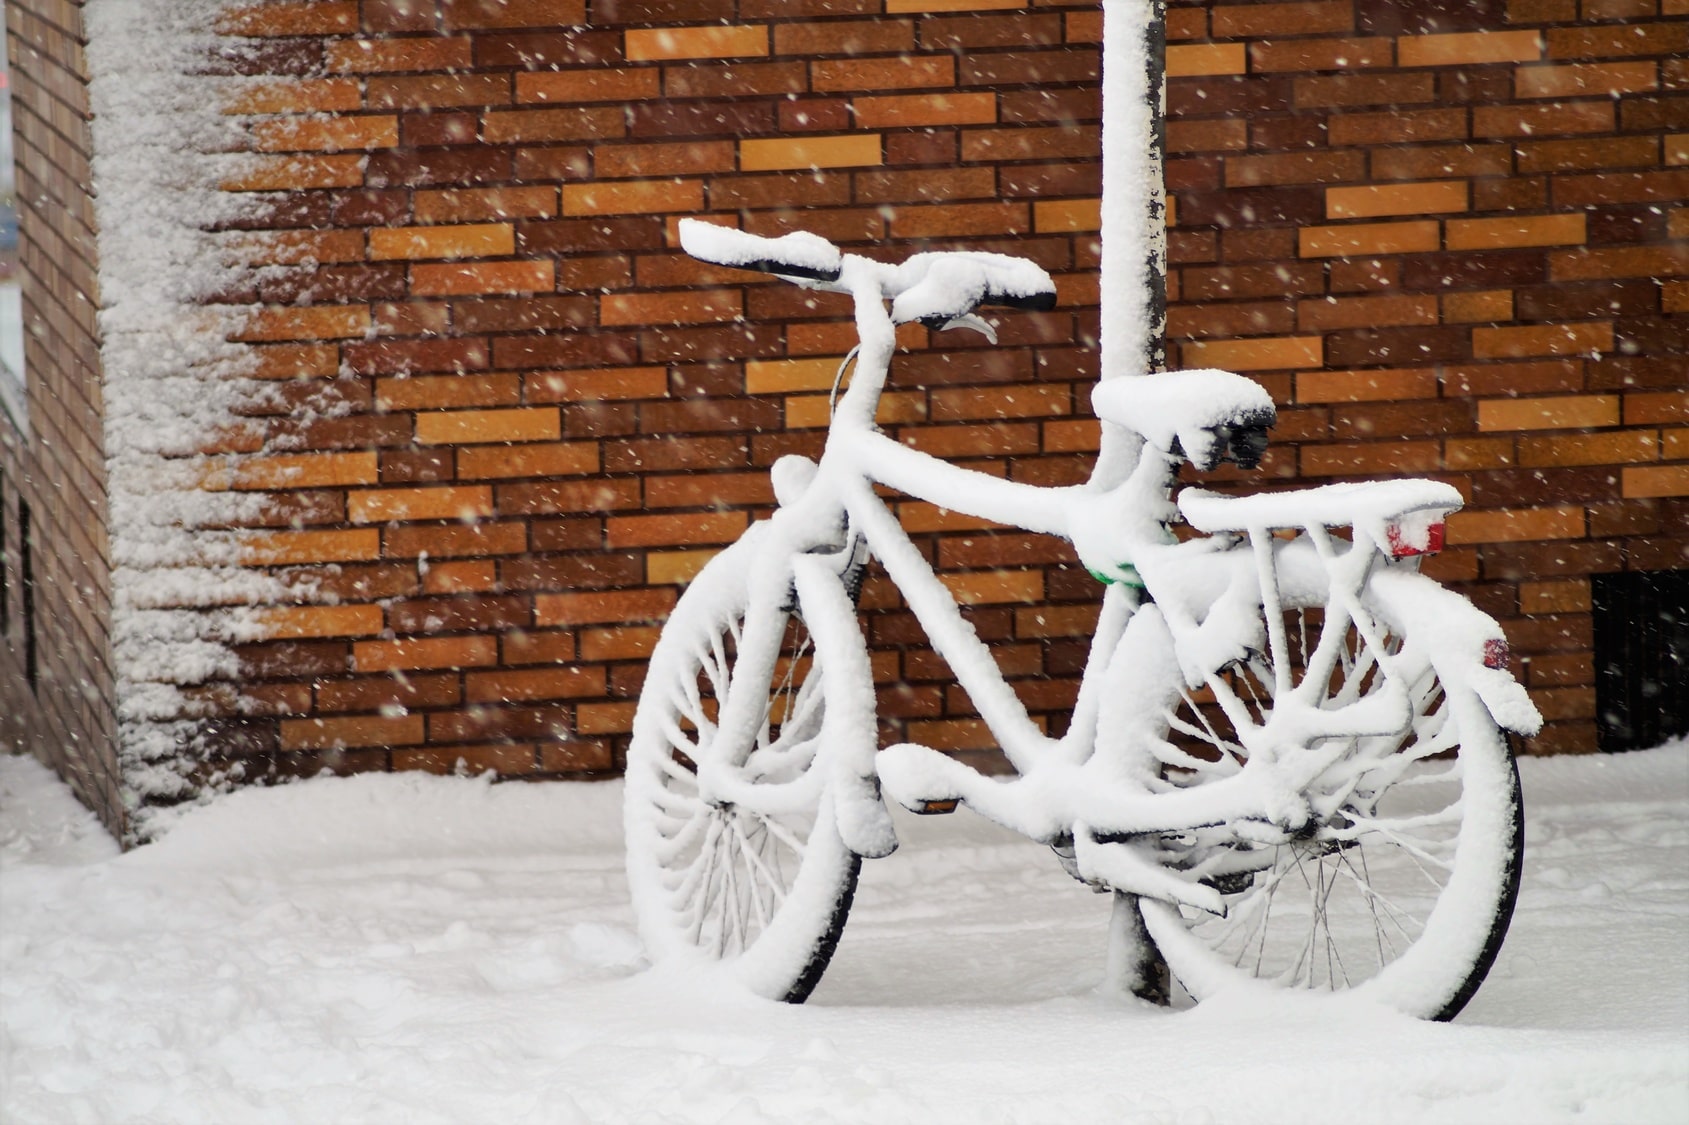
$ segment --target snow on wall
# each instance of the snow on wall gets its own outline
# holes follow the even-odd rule
[[[251,362],[247,347],[230,342],[247,310],[205,301],[241,276],[241,268],[214,230],[260,202],[221,191],[218,185],[241,166],[244,122],[219,111],[234,80],[209,75],[209,60],[241,45],[213,30],[229,0],[87,0],[84,10],[91,106],[98,247],[113,603],[111,653],[118,698],[119,766],[134,839],[151,836],[159,807],[214,790],[233,779],[202,769],[205,710],[184,689],[235,674],[238,665],[230,643],[263,635],[255,606],[282,593],[274,577],[239,566],[239,531],[262,513],[265,494],[202,488],[223,459],[200,452],[242,425],[236,410],[262,397],[262,384],[243,377]]]

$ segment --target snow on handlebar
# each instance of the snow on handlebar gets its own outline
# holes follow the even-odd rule
[[[838,280],[842,270],[842,256],[838,248],[819,236],[806,232],[794,232],[778,238],[768,238],[691,219],[682,219],[678,225],[682,247],[691,256],[714,264],[775,274],[784,278],[828,282]]]

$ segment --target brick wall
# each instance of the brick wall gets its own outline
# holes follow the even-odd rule
[[[27,419],[0,410],[0,499],[4,537],[4,643],[0,643],[0,740],[8,751],[31,750],[60,772],[116,835],[121,834],[124,814],[116,768],[114,692],[108,664],[110,601],[105,523],[105,464],[101,444],[99,365],[95,318],[97,291],[89,162],[88,108],[79,3],[74,0],[6,0],[5,20],[11,72],[26,337]],[[22,508],[29,510],[31,588],[25,589]],[[33,625],[33,668],[29,658]]]
[[[1595,748],[1590,574],[1689,567],[1689,104],[1689,5],[1682,0],[1365,0],[1280,4],[1175,3],[1169,17],[1169,188],[1176,201],[1170,327],[1183,363],[1247,370],[1284,405],[1269,474],[1308,481],[1410,473],[1442,477],[1461,487],[1469,506],[1449,522],[1450,549],[1426,568],[1461,587],[1507,626],[1520,671],[1550,724],[1530,748],[1543,753]]]

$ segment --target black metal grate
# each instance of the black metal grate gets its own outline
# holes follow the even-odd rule
[[[1592,584],[1599,748],[1608,752],[1652,747],[1676,735],[1689,734],[1689,570],[1594,575]]]

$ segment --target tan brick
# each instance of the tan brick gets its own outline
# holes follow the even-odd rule
[[[1042,571],[1030,569],[950,573],[944,573],[938,576],[954,598],[962,605],[1009,604],[1024,604],[1041,602],[1045,597]]]
[[[244,82],[232,91],[223,107],[224,113],[256,115],[294,113],[337,112],[355,112],[363,107],[363,96],[358,82],[353,79],[296,79],[266,78]]]
[[[316,563],[367,561],[380,557],[380,532],[374,529],[354,530],[313,530],[243,533],[241,539],[241,560],[243,564],[255,566],[277,566]]]
[[[222,190],[234,192],[301,191],[320,189],[362,187],[366,157],[356,154],[312,156],[280,156],[250,157],[241,163],[239,173],[221,181]]]
[[[1322,332],[1352,328],[1437,324],[1438,320],[1437,297],[1426,295],[1386,295],[1370,297],[1328,298],[1297,302],[1297,327],[1299,331]]]
[[[1407,184],[1394,184],[1327,188],[1325,193],[1326,217],[1330,219],[1347,219],[1402,215],[1432,214],[1467,211],[1469,191],[1467,182],[1457,180]]]
[[[1512,216],[1484,219],[1449,219],[1445,226],[1446,247],[1451,250],[1476,250],[1578,244],[1586,241],[1586,216],[1582,213],[1533,216]]]
[[[416,438],[420,444],[459,444],[554,441],[561,437],[561,418],[556,407],[535,407],[522,409],[419,412],[415,417]]]
[[[264,37],[326,36],[355,34],[359,28],[358,0],[302,0],[298,2],[265,3],[228,8],[216,14],[215,25],[218,34],[259,38]]]
[[[384,627],[384,613],[379,605],[332,605],[328,606],[293,606],[264,609],[258,612],[260,626],[267,640],[288,640],[335,637],[366,636],[380,633]]]
[[[457,453],[458,478],[466,480],[577,475],[597,472],[600,467],[598,446],[591,442],[571,442],[503,448],[464,448]]]
[[[1511,290],[1491,290],[1487,291],[1445,294],[1442,299],[1443,317],[1446,323],[1496,323],[1511,320],[1513,316],[1513,295]]]
[[[519,72],[514,79],[517,103],[549,103],[622,102],[654,99],[660,96],[660,70],[653,68],[604,68],[584,70]]]
[[[526,262],[462,262],[442,264],[418,264],[411,268],[412,294],[418,296],[434,296],[550,292],[555,288],[554,265],[549,261],[530,261]]]
[[[508,223],[418,227],[374,228],[369,231],[370,255],[373,260],[441,259],[506,256],[514,253],[514,227]]]
[[[617,661],[648,657],[655,646],[659,630],[656,626],[633,626],[629,627],[586,629],[580,630],[580,657],[590,661]]]
[[[1670,429],[1662,432],[1662,455],[1665,460],[1689,460],[1689,429]]]
[[[245,233],[228,237],[223,247],[244,265],[318,265],[361,261],[364,255],[363,232],[352,230],[268,231]]]
[[[1296,401],[1301,402],[1393,401],[1419,399],[1434,399],[1438,396],[1439,382],[1435,368],[1397,369],[1303,372],[1296,376]]]
[[[492,592],[499,589],[496,559],[480,559],[430,561],[427,571],[422,577],[423,592],[430,594],[446,594]]]
[[[503,670],[468,673],[465,678],[466,698],[471,703],[526,701],[602,696],[607,683],[603,666],[578,665],[524,670]]]
[[[919,423],[928,420],[926,395],[921,392],[888,392],[881,395],[876,408],[875,422],[882,426],[888,426]],[[829,395],[788,396],[784,401],[785,424],[790,429],[818,429],[827,427],[832,420],[833,407]]]
[[[1585,97],[1603,95],[1614,97],[1624,94],[1651,91],[1658,87],[1657,64],[1651,61],[1612,63],[1582,63],[1520,67],[1515,72],[1515,96],[1522,98],[1552,98]]]
[[[751,394],[774,394],[798,391],[820,391],[832,389],[841,357],[765,360],[748,360],[745,364],[745,390]]]
[[[675,595],[672,590],[652,589],[637,589],[575,593],[541,594],[535,596],[535,624],[541,627],[551,627],[606,623],[632,623],[663,619],[674,605]]]
[[[525,376],[529,400],[535,402],[589,402],[662,397],[667,392],[668,380],[666,369],[657,367],[603,369],[590,371],[540,372]]]
[[[703,183],[697,180],[656,180],[631,182],[565,184],[562,190],[564,215],[640,214],[668,212],[688,214],[704,210]]]
[[[1659,444],[1657,432],[1653,430],[1631,430],[1596,434],[1558,435],[1518,439],[1519,464],[1528,468],[1563,466],[1616,464],[1655,461],[1659,459]]]
[[[334,376],[338,371],[338,351],[334,346],[325,344],[275,344],[266,346],[249,348],[247,352],[256,365],[246,373],[256,379],[290,379]]]
[[[1476,65],[1492,63],[1536,61],[1541,58],[1545,44],[1541,34],[1532,30],[1523,30],[1405,36],[1397,39],[1397,61],[1401,67],[1426,67]]]
[[[473,64],[472,41],[466,37],[432,37],[428,38],[364,39],[333,41],[326,44],[325,60],[327,71],[342,73],[369,73],[468,69]]]
[[[996,94],[982,93],[947,93],[856,97],[850,102],[857,126],[873,129],[949,125],[991,124],[997,120]]]
[[[384,531],[384,556],[392,559],[473,557],[521,554],[529,549],[526,527],[520,523],[496,523],[481,522],[471,524],[431,525],[392,527]]]
[[[1653,498],[1689,496],[1689,463],[1667,465],[1636,467],[1627,467],[1621,470],[1621,494],[1627,498]]]
[[[836,136],[748,139],[738,142],[741,171],[760,171],[868,166],[882,164],[881,136],[877,133]]]
[[[1689,422],[1689,389],[1679,391],[1630,393],[1624,395],[1623,415],[1625,425],[1644,425]]]
[[[555,217],[558,213],[558,189],[553,185],[528,187],[505,187],[420,190],[414,194],[413,214],[417,223],[468,223],[490,220]]]
[[[348,495],[349,519],[356,524],[402,520],[424,520],[447,519],[470,520],[494,515],[491,488],[484,486],[444,486],[386,489],[353,492]]]
[[[1447,469],[1457,471],[1513,467],[1517,462],[1514,439],[1505,437],[1483,438],[1448,438],[1444,444],[1444,462]]]
[[[1389,223],[1359,224],[1305,228],[1299,231],[1298,254],[1304,258],[1335,257],[1359,257],[1388,254],[1434,251],[1440,246],[1439,224],[1434,220]]]
[[[638,61],[765,56],[769,54],[769,33],[766,25],[727,25],[675,28],[636,28],[625,31],[625,55],[631,61]]]
[[[645,556],[646,580],[650,585],[682,585],[691,581],[709,561],[721,552],[716,548],[701,548],[693,550],[650,552]]]
[[[1589,395],[1545,398],[1491,399],[1478,401],[1478,427],[1480,431],[1587,428],[1619,425],[1620,419],[1620,398],[1614,395]]]
[[[1614,344],[1613,328],[1610,322],[1589,322],[1585,323],[1473,328],[1473,355],[1480,359],[1540,356],[1569,356],[1612,352]]]
[[[376,384],[376,405],[383,410],[442,409],[454,407],[516,405],[522,400],[520,378],[513,373],[490,373],[400,377],[379,379]]]
[[[378,478],[376,455],[373,451],[346,453],[320,453],[278,454],[237,459],[230,466],[214,468],[207,473],[204,486],[209,490],[233,489],[244,490],[290,489],[332,487],[374,483]]]
[[[1586,534],[1584,509],[1579,506],[1566,505],[1538,508],[1491,510],[1467,509],[1449,514],[1447,521],[1447,542],[1451,545],[1554,539],[1579,539]]]
[[[1542,615],[1589,612],[1592,608],[1591,585],[1587,577],[1569,580],[1522,582],[1519,586],[1519,612],[1531,615]]]
[[[606,523],[606,543],[613,548],[687,545],[731,542],[742,533],[747,524],[746,513],[727,511],[699,513],[672,513],[612,517]]]
[[[402,670],[446,669],[495,665],[498,659],[496,638],[489,636],[460,636],[452,637],[408,638],[392,640],[357,642],[353,646],[353,667],[360,672],[376,672]]]
[[[1245,371],[1298,368],[1319,368],[1323,366],[1323,342],[1321,336],[1303,337],[1268,337],[1240,340],[1188,341],[1181,345],[1185,366],[1191,368],[1219,367],[1226,370]]]
[[[624,734],[632,730],[633,714],[637,704],[630,702],[595,702],[579,704],[576,709],[576,730],[580,735],[593,735]]]
[[[659,293],[607,294],[600,298],[600,322],[608,326],[666,324],[694,324],[733,320],[741,314],[740,295],[737,290],[695,290]]]
[[[262,308],[247,315],[236,338],[245,341],[321,340],[364,337],[370,328],[369,309],[365,306],[324,306],[281,308]]]
[[[1039,233],[1067,233],[1094,232],[1100,230],[1100,199],[1095,199],[1035,201],[1033,205],[1034,229]]]
[[[386,747],[421,744],[424,740],[424,717],[418,714],[392,717],[372,715],[294,719],[283,719],[280,725],[280,742],[282,750],[321,749],[327,750],[348,747]]]
[[[1211,44],[1169,45],[1166,50],[1166,72],[1168,77],[1185,77],[1240,74],[1247,73],[1246,45],[1241,43]]]

